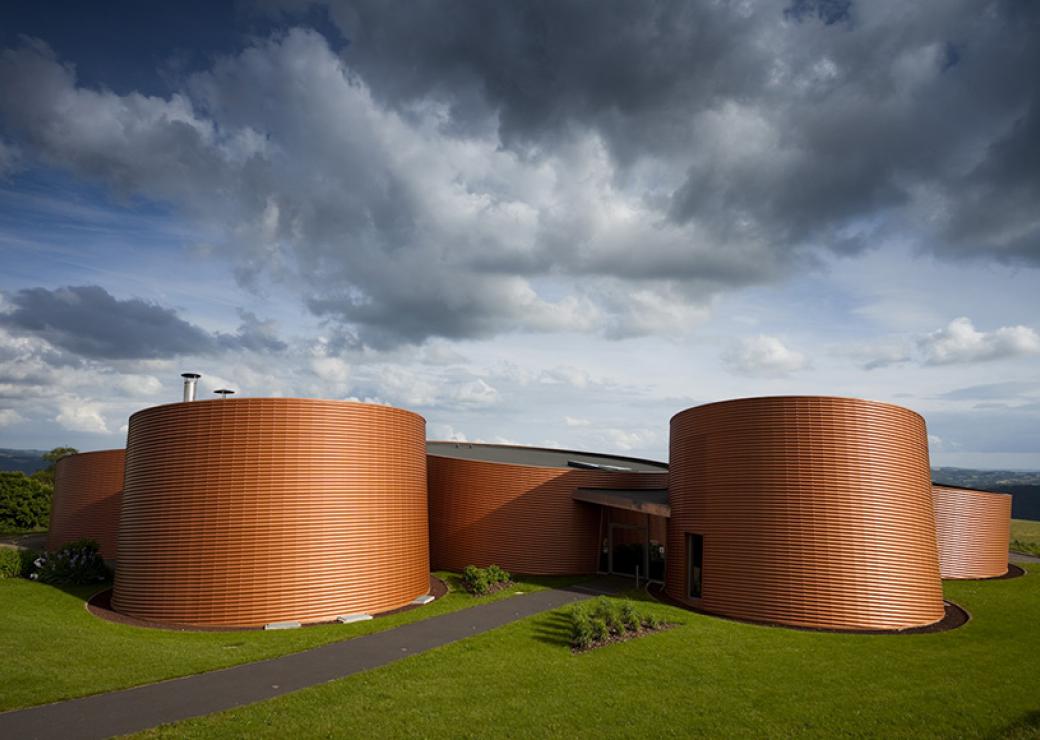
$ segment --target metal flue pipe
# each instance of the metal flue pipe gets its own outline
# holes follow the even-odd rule
[[[182,373],[181,376],[184,380],[183,393],[183,402],[191,402],[196,400],[196,388],[198,380],[202,375],[195,373]]]

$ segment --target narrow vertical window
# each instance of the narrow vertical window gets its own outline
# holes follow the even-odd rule
[[[700,598],[702,593],[703,536],[699,534],[687,534],[688,576],[688,593],[690,598]]]

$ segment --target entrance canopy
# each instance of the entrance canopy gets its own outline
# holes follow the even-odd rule
[[[668,502],[668,489],[617,489],[595,488],[578,488],[572,495],[573,500],[619,509],[668,518],[671,512]]]

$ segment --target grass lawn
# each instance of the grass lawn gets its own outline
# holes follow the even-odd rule
[[[1040,521],[1020,520],[1014,518],[1011,522],[1011,549],[1016,551],[1040,556]]]
[[[946,595],[972,612],[971,623],[947,633],[894,636],[827,634],[749,625],[698,615],[661,605],[647,607],[680,627],[576,656],[567,647],[564,623],[558,613],[541,615],[361,674],[236,710],[149,731],[145,736],[196,737],[508,736],[513,737],[696,736],[761,738],[811,735],[819,737],[1040,737],[1040,687],[1037,683],[1037,660],[1040,650],[1040,574],[1016,579],[984,582],[946,582]]]
[[[522,579],[518,587],[489,597],[475,598],[462,592],[455,574],[438,573],[452,586],[452,592],[430,604],[407,612],[348,625],[324,625],[284,631],[182,632],[131,627],[103,621],[86,612],[83,601],[101,587],[93,586],[60,589],[22,579],[0,579],[0,711],[118,689],[277,656],[381,630],[513,595],[514,590],[530,591],[576,582],[575,578]]]

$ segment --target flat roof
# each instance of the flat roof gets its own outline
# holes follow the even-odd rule
[[[980,493],[985,493],[995,495],[999,495],[1012,496],[1012,494],[1007,492],[976,488],[932,481],[932,486],[936,487],[975,492]]]
[[[620,456],[559,449],[446,441],[427,441],[427,453],[434,456],[477,461],[548,468],[564,468],[598,470],[605,472],[645,472],[664,473],[669,469],[666,463]]]
[[[668,500],[668,489],[616,489],[594,488],[579,488],[571,495],[574,500],[658,516],[669,517],[671,512]]]

